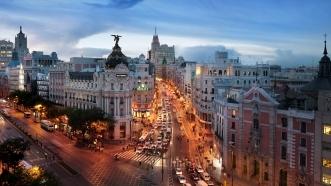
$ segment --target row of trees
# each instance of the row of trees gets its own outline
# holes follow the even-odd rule
[[[41,104],[47,107],[51,106],[52,104],[52,103],[48,101],[43,99],[42,97],[37,94],[33,94],[33,93],[27,91],[15,90],[13,93],[12,91],[8,97],[8,98],[13,101],[18,105],[20,105],[24,107],[26,109],[34,107],[36,105]]]
[[[96,134],[95,128],[91,127],[92,123],[96,122],[105,124],[108,131],[112,129],[115,122],[113,118],[106,115],[101,109],[97,108],[88,109],[84,110],[82,109],[68,108],[64,108],[60,106],[43,99],[39,96],[26,91],[17,90],[13,92],[9,95],[9,98],[14,101],[19,105],[21,105],[26,109],[32,108],[36,105],[42,105],[43,109],[43,112],[45,112],[47,118],[52,120],[58,118],[65,115],[68,119],[68,124],[72,129],[75,133],[84,135],[85,134]]]
[[[46,185],[53,186],[60,185],[56,179],[53,175],[42,169],[38,167],[33,167],[28,169],[19,163],[23,160],[25,151],[29,149],[30,144],[21,138],[15,138],[13,139],[9,139],[0,144],[0,159],[2,166],[2,170],[0,176],[0,184],[4,186],[16,186],[21,185],[32,186]]]

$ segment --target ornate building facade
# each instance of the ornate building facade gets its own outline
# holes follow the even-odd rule
[[[128,140],[131,136],[132,108],[131,110],[132,102],[134,81],[133,76],[128,67],[127,57],[122,53],[117,41],[111,53],[106,60],[105,69],[94,72],[74,72],[66,71],[64,86],[64,106],[85,109],[96,107],[100,108],[108,115],[113,117],[115,121],[115,125],[111,126],[110,131],[110,138],[116,140]]]

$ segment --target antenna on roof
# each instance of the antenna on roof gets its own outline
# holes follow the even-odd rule
[[[155,34],[153,35],[157,35],[157,27],[155,25]]]

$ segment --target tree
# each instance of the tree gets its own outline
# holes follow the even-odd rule
[[[0,176],[0,185],[5,186],[20,186],[24,185],[29,186],[45,186],[43,185],[52,186],[56,186],[60,184],[55,177],[50,173],[38,167],[33,167],[29,169],[26,169],[18,164],[22,159],[23,161],[25,151],[29,148],[29,143],[25,141],[21,138],[15,138],[13,139],[9,139],[4,142],[0,145],[0,159],[3,165],[3,170]]]
[[[0,144],[0,159],[2,162],[4,166],[3,169],[8,170],[11,168],[16,168],[21,160],[24,158],[24,152],[28,149],[30,145],[29,142],[28,142],[21,138],[16,138],[12,139],[9,139],[4,142],[5,143]]]

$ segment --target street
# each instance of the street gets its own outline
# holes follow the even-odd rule
[[[97,152],[84,148],[79,148],[75,146],[75,141],[69,138],[59,131],[51,132],[42,129],[39,123],[36,123],[33,118],[25,118],[24,114],[12,108],[6,108],[3,104],[0,108],[7,111],[10,121],[5,120],[1,129],[1,138],[5,139],[9,137],[23,137],[28,139],[22,131],[31,136],[33,143],[30,150],[26,154],[26,161],[34,165],[40,166],[54,173],[61,181],[65,185],[73,185],[73,184],[86,185],[181,185],[178,180],[173,162],[178,161],[185,177],[187,183],[194,185],[194,181],[190,178],[190,174],[185,169],[185,162],[191,162],[197,165],[202,165],[205,169],[208,168],[207,162],[204,157],[206,155],[197,151],[198,145],[202,145],[200,136],[197,136],[198,132],[192,132],[192,123],[187,120],[185,110],[177,97],[172,94],[168,86],[161,82],[159,84],[160,96],[157,101],[159,104],[163,102],[167,104],[167,108],[161,108],[165,111],[157,113],[153,113],[156,118],[158,115],[160,120],[165,112],[169,121],[169,127],[171,127],[171,137],[168,149],[164,155],[163,166],[162,171],[162,157],[154,155],[140,154],[136,152],[131,148],[126,148],[128,144],[105,144],[104,152]],[[147,131],[153,130],[150,126],[143,129]],[[113,158],[115,154],[121,159],[118,161]],[[161,134],[156,132],[154,138]]]

